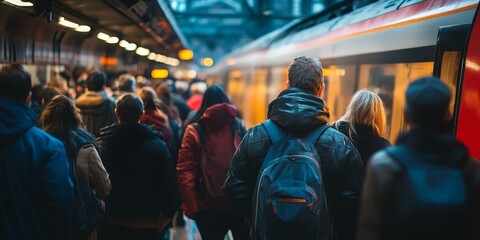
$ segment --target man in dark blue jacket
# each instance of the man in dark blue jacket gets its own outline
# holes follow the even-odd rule
[[[0,219],[0,239],[29,239],[44,240],[57,239],[62,240],[69,239],[71,217],[73,206],[73,187],[69,174],[69,167],[63,144],[58,140],[35,127],[35,113],[26,105],[30,102],[31,92],[31,77],[20,64],[13,64],[3,68],[0,72]]]

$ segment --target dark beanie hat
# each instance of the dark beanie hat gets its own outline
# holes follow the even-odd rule
[[[406,90],[406,110],[412,122],[418,126],[428,128],[437,128],[444,123],[448,112],[451,97],[451,93],[448,87],[439,79],[435,77],[424,77],[426,78],[421,78],[411,83]]]

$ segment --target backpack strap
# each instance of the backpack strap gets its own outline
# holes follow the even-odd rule
[[[286,134],[283,131],[277,124],[270,119],[266,120],[267,121],[262,122],[262,124],[266,130],[269,137],[272,142],[273,145],[281,139],[284,138]]]

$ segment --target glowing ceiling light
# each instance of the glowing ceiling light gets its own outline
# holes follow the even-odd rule
[[[119,38],[117,37],[108,37],[110,38],[106,40],[106,42],[111,44],[115,44],[119,42]]]
[[[208,67],[212,66],[214,62],[212,58],[205,58],[201,60],[202,65],[203,65],[207,67]]]
[[[79,27],[75,28],[75,31],[82,32],[89,32],[91,31],[91,27],[90,27],[86,25],[80,25]]]
[[[21,0],[5,0],[5,2],[7,2],[16,6],[23,7],[29,7],[33,6],[33,3],[29,2],[24,2]]]
[[[166,62],[168,59],[168,57],[164,55],[158,54],[157,55],[155,61],[163,63],[167,63]]]
[[[188,49],[183,49],[178,52],[178,55],[181,60],[191,60],[193,57],[194,56],[193,51],[192,51]]]
[[[74,22],[66,20],[64,17],[60,17],[58,23],[63,26],[75,29],[79,27],[80,25]]]
[[[105,41],[109,40],[110,36],[109,35],[102,32],[100,32],[97,34],[97,38]]]
[[[151,74],[152,78],[167,78],[169,74],[168,70],[166,69],[156,69],[152,70]]]
[[[136,53],[141,56],[147,56],[150,52],[150,50],[142,47],[138,47],[136,50]]]
[[[138,46],[134,43],[129,43],[127,47],[124,48],[128,51],[134,51],[137,47]]]
[[[155,60],[157,56],[157,54],[152,52],[147,56],[149,57],[146,57],[150,60]]]
[[[122,39],[119,43],[120,46],[124,48],[126,48],[129,44],[127,41],[123,40]]]

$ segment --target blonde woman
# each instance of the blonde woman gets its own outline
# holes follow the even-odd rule
[[[382,100],[378,95],[373,92],[366,90],[359,90],[354,95],[346,110],[346,114],[340,118],[337,122],[332,125],[337,129],[351,139],[361,156],[365,168],[371,156],[376,152],[391,145],[389,141],[385,138],[387,130],[386,121],[386,116]]]

